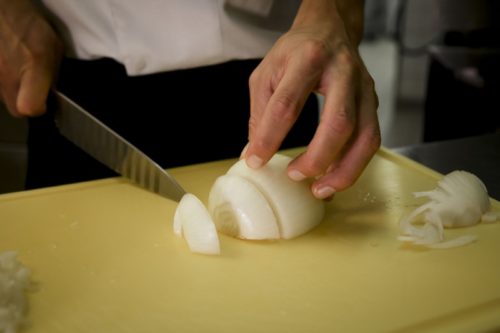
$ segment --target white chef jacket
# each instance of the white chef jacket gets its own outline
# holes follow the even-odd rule
[[[272,11],[281,0],[193,0],[42,0],[44,5],[55,19],[54,23],[67,43],[69,55],[82,59],[112,58],[125,65],[128,75],[137,75],[216,64],[235,59],[262,58],[293,19],[300,1],[286,0],[288,13],[283,13],[283,3],[277,14]]]

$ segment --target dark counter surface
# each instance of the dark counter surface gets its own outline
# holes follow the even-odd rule
[[[416,145],[394,148],[392,150],[443,174],[446,174],[454,170],[463,170],[471,172],[480,178],[487,187],[489,195],[496,200],[500,200],[500,133],[477,136],[458,139],[420,144]]]

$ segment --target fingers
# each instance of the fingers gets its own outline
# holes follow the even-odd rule
[[[250,129],[250,141],[242,153],[242,158],[246,158],[248,166],[257,168],[266,163],[277,150],[296,120],[308,94],[316,87],[325,95],[325,102],[322,112],[320,122],[315,134],[306,151],[291,162],[288,168],[288,174],[291,179],[298,181],[308,178],[316,178],[312,186],[312,192],[318,199],[329,199],[338,191],[346,189],[356,181],[380,146],[380,134],[376,110],[378,103],[373,81],[360,60],[349,52],[341,53],[320,72],[313,71],[300,63],[291,63],[278,83],[275,90],[272,83],[259,91],[258,85],[251,88],[253,108]],[[267,76],[267,82],[273,81]],[[254,80],[254,84],[260,80]]]
[[[327,93],[325,97],[325,103],[322,112],[319,126],[312,140],[304,154],[295,159],[290,165],[288,169],[288,173],[290,178],[297,181],[324,174],[325,172],[339,156],[353,134],[357,118],[356,97],[356,72],[349,67],[337,64],[328,76],[326,84]]]
[[[261,75],[262,82],[253,81],[254,88],[251,88],[251,115],[249,131],[249,143],[244,153],[248,165],[253,168],[257,168],[266,163],[278,149],[295,122],[309,95],[314,89],[319,73],[313,70],[303,62],[295,59],[289,63],[281,79],[277,73],[272,77],[273,69],[271,65],[263,69],[270,71]],[[276,88],[272,87],[275,82]],[[256,88],[260,86],[265,88]]]
[[[2,85],[2,98],[9,112],[15,117],[32,116],[38,116],[42,114],[46,111],[46,101],[52,82],[52,74],[46,67],[38,66],[34,66],[21,73],[21,77],[13,77]]]
[[[312,186],[312,192],[317,198],[324,199],[332,196],[335,192],[343,190],[354,184],[379,148],[381,143],[381,139],[380,132],[376,110],[378,106],[378,101],[373,89],[369,87],[373,85],[369,83],[364,88],[360,97],[359,114],[359,118],[356,127],[356,134],[339,160],[333,163],[324,175],[314,182]]]
[[[263,113],[275,89],[278,74],[274,74],[268,69],[274,67],[273,65],[268,65],[268,61],[266,57],[254,71],[250,77],[249,83],[250,93],[250,108],[249,131],[248,138],[249,142],[256,140],[254,138]],[[248,143],[243,151],[242,150],[241,158],[245,158],[250,143]]]
[[[10,81],[8,82],[1,82],[0,88],[1,94],[1,102],[3,102],[9,113],[15,117],[22,117],[17,111],[16,102],[17,97],[18,83],[14,81]]]
[[[288,171],[289,177],[297,181],[307,178],[315,178],[312,189],[315,196],[322,199],[330,198],[335,192],[345,189],[354,183],[373,156],[380,145],[380,136],[376,111],[377,107],[377,100],[372,81],[358,53],[356,40],[346,30],[346,25],[336,7],[303,6],[300,13],[308,13],[297,19],[290,31],[279,39],[252,76],[251,82],[251,114],[249,130],[249,143],[242,153],[250,167],[256,168],[266,163],[279,148],[283,140],[297,119],[300,111],[310,93],[315,90],[325,96],[325,104],[323,108],[319,125],[306,151],[289,164]]]
[[[43,114],[46,110],[46,100],[51,87],[52,77],[51,73],[47,72],[44,67],[34,67],[27,70],[22,76],[20,82],[19,91],[17,95],[16,104],[17,112],[23,116],[37,116]]]

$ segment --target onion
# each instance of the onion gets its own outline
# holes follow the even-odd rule
[[[17,253],[13,251],[7,251],[0,254],[0,332],[11,333],[15,333],[25,320],[24,318],[27,312],[28,302],[25,296],[25,291],[29,290],[32,286],[30,279],[30,270],[17,260]]]
[[[208,209],[215,222],[218,231],[234,237],[245,239],[257,240],[268,239],[278,239],[280,236],[277,221],[273,211],[264,195],[260,192],[256,186],[242,177],[231,175],[223,175],[218,178],[212,187],[210,191],[208,203]]]
[[[486,187],[482,181],[475,175],[466,171],[457,170],[448,174],[439,181],[437,186],[434,190],[414,193],[415,198],[425,197],[430,200],[400,220],[400,233],[399,240],[434,248],[447,248],[465,245],[477,240],[475,236],[468,235],[444,242],[444,228],[472,226],[482,221],[493,222],[498,219],[499,213],[490,212],[490,202]],[[419,215],[423,217],[423,221],[418,219]],[[413,225],[420,223],[420,227]]]
[[[204,204],[194,195],[190,193],[186,193],[182,198],[178,205],[174,215],[174,232],[179,236],[183,236],[187,242],[190,249],[193,253],[210,254],[220,254],[219,240],[215,226]]]
[[[292,159],[287,156],[279,154],[275,154],[271,160],[263,167],[256,169],[249,168],[243,159],[234,164],[227,172],[227,174],[237,176],[245,179],[254,184],[267,200],[275,215],[278,225],[281,238],[288,239],[294,238],[307,232],[320,223],[324,215],[324,202],[315,198],[310,189],[310,183],[306,181],[297,182],[290,179],[287,175],[286,170],[289,163]],[[248,205],[247,210],[252,209],[256,209],[253,202],[247,202]],[[238,195],[235,191],[234,195]]]
[[[211,254],[218,254],[220,250],[217,231],[233,237],[252,240],[290,239],[306,233],[320,223],[324,215],[324,201],[316,199],[312,194],[309,181],[294,182],[288,178],[286,170],[291,158],[280,154],[276,154],[265,166],[258,169],[250,169],[243,160],[238,161],[223,175],[217,178],[210,190],[209,195],[207,209],[200,200],[191,194],[186,194],[181,200],[175,212],[173,225],[174,233],[185,238],[192,252]]]

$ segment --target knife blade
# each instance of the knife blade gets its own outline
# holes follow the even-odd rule
[[[144,188],[178,202],[186,192],[181,186],[170,174],[144,153],[96,118],[61,92],[55,90],[54,94],[55,112],[55,122],[61,134],[94,158],[118,173]]]

